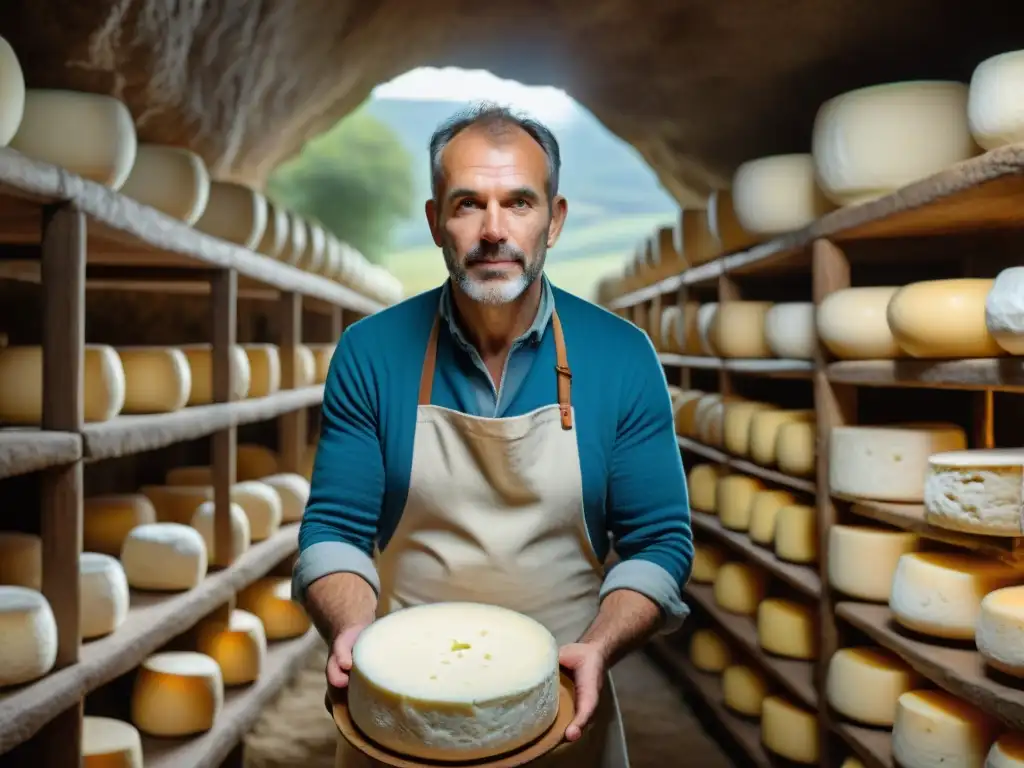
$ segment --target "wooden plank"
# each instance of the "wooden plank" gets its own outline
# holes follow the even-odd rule
[[[29,473],[78,461],[82,456],[82,440],[79,434],[67,432],[47,431],[28,428],[0,429],[0,479]]]
[[[769,468],[762,467],[746,460],[733,457],[728,457],[729,466],[739,472],[760,478],[770,483],[813,495],[816,491],[816,485],[814,481],[808,479],[793,477]]]
[[[295,293],[284,293],[279,303],[278,310],[280,319],[278,344],[282,361],[282,388],[294,388],[296,374],[295,357],[297,348],[302,342],[302,296]],[[306,412],[292,411],[281,415],[278,420],[278,453],[280,457],[282,471],[291,472],[299,472],[307,443],[306,426],[308,422]]]
[[[210,279],[211,297],[210,308],[213,340],[211,345],[212,367],[212,399],[214,405],[226,406],[230,403],[235,390],[232,355],[237,339],[237,273],[233,270],[219,270]],[[213,431],[211,451],[214,505],[214,545],[211,560],[220,565],[231,564],[235,550],[235,534],[231,521],[231,489],[236,479],[236,464],[237,428],[233,423]]]
[[[876,729],[853,725],[849,723],[832,721],[831,730],[839,735],[867,768],[895,768],[895,764],[892,754],[892,735],[890,729]]]
[[[826,369],[829,380],[835,383],[877,387],[900,387],[937,388],[967,390],[993,390],[1011,392],[1024,392],[1024,359],[1017,357],[1005,358],[950,360],[892,360],[842,361],[829,364]]]
[[[689,451],[717,463],[729,463],[729,456],[722,451],[705,445],[687,437],[677,435],[677,442],[681,449]]]
[[[694,356],[682,355],[671,353],[660,353],[659,359],[663,366],[669,366],[698,369],[713,370],[720,370],[722,367],[722,359],[716,357]]]

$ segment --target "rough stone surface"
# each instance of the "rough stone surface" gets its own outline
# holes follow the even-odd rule
[[[1013,24],[998,22],[1008,6],[984,0],[889,0],[881,4],[853,0],[647,0],[526,0],[513,4],[484,4],[453,0],[301,0],[5,0],[0,30],[20,54],[30,86],[74,89],[118,95],[131,106],[142,140],[186,145],[200,152],[217,176],[260,184],[272,168],[361,102],[375,85],[419,65],[479,67],[522,82],[563,86],[612,130],[634,144],[680,201],[726,183],[737,164],[754,156],[807,149],[814,114],[822,101],[846,89],[895,79],[968,78],[975,64],[988,55],[1020,47]]]

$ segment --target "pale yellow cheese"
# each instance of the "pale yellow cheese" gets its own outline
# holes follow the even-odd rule
[[[266,663],[267,641],[262,621],[253,614],[242,610],[232,610],[227,621],[216,618],[204,620],[197,628],[196,650],[215,660],[220,668],[224,685],[229,687],[257,681]]]
[[[843,289],[830,294],[823,299],[817,309],[816,321],[818,336],[826,348],[836,357],[842,359],[891,359],[902,357],[903,353],[889,327],[887,315],[889,301],[899,291],[899,287],[859,287]]]
[[[981,600],[975,633],[975,640],[978,650],[989,665],[1001,672],[1024,679],[1024,586],[1004,587],[990,592]]]
[[[129,723],[107,717],[85,716],[82,721],[82,768],[143,768],[143,754],[140,732]]]
[[[696,419],[697,409],[701,399],[706,393],[699,390],[685,390],[673,402],[675,434],[693,438],[696,434]]]
[[[714,464],[699,464],[691,469],[687,478],[687,482],[690,504],[692,508],[698,511],[710,513],[716,512],[717,506],[716,492],[718,480],[728,472],[722,465]]]
[[[282,510],[281,523],[287,523],[297,522],[302,519],[310,492],[310,482],[301,475],[296,473],[281,473],[261,478],[261,482],[267,485],[277,492],[281,500]]]
[[[981,61],[975,68],[970,81],[967,107],[968,125],[973,138],[978,145],[986,150],[1024,142],[1024,115],[1019,105],[1018,95],[1024,87],[1024,49],[1000,53]]]
[[[134,589],[160,591],[184,591],[197,586],[206,574],[208,562],[206,546],[200,533],[193,528],[176,523],[159,522],[135,527],[126,538],[120,557],[129,585]]]
[[[647,307],[646,331],[652,342],[652,344],[657,352],[664,352],[661,342],[661,306],[660,302],[652,302]]]
[[[716,350],[722,358],[770,358],[773,354],[765,339],[765,318],[773,303],[760,301],[726,301],[719,304],[711,323],[710,332],[711,347]]]
[[[291,580],[268,577],[258,580],[238,593],[237,599],[238,607],[257,616],[263,624],[268,641],[282,640],[299,636],[305,633],[312,624],[301,605],[291,599]]]
[[[816,714],[805,710],[778,696],[768,696],[762,701],[761,722],[761,741],[769,751],[783,758],[800,764],[815,765],[819,764],[820,744],[818,722]]]
[[[862,762],[853,756],[848,756],[843,762],[840,768],[865,768]]]
[[[725,550],[715,545],[699,542],[695,542],[694,547],[694,553],[690,581],[697,583],[713,583],[721,566],[727,561],[728,556]]]
[[[1005,354],[987,328],[985,310],[986,298],[994,283],[993,279],[948,279],[913,283],[900,289],[890,300],[887,311],[887,320],[894,338],[904,352],[914,358],[970,358],[993,357]]]
[[[838,591],[855,599],[873,602],[887,603],[890,598],[892,584],[899,560],[903,555],[917,550],[920,545],[919,537],[913,533],[871,526],[835,524],[829,528],[828,575],[831,586]],[[865,562],[871,562],[871,568],[864,568]],[[854,505],[852,511],[856,513],[859,505]]]
[[[289,224],[288,229],[288,239],[277,259],[292,265],[297,265],[306,248],[308,236],[308,230],[301,216],[292,211],[288,211]]]
[[[798,503],[796,497],[788,491],[775,489],[764,489],[755,494],[751,504],[748,537],[755,543],[766,546],[773,544],[778,510],[785,506]]]
[[[79,625],[81,636],[85,641],[113,633],[127,619],[130,603],[129,587],[125,572],[120,562],[112,556],[100,553],[82,552],[79,557]]]
[[[280,470],[278,455],[266,447],[256,444],[238,444],[236,458],[237,477],[238,481],[257,480],[270,475],[277,474]]]
[[[42,589],[42,538],[35,534],[3,530],[0,534],[0,585],[17,586],[38,590]]]
[[[726,668],[722,676],[723,700],[726,707],[747,717],[760,718],[763,701],[770,691],[766,678],[758,671],[750,666],[735,664]]]
[[[0,656],[0,689],[30,682],[38,679],[50,672],[56,661],[58,637],[55,618],[48,602],[41,592],[21,586],[0,586],[0,635],[3,639],[3,652]]]
[[[304,223],[307,229],[307,236],[306,245],[299,259],[297,266],[306,271],[315,273],[319,271],[323,263],[326,246],[326,235],[324,229],[317,222],[305,220]]]
[[[227,559],[217,557],[215,526],[216,502],[208,501],[198,506],[189,523],[202,536],[207,553],[208,565],[221,567],[229,565],[248,550],[252,540],[249,519],[241,506],[236,503],[229,503],[229,515],[231,535],[231,546],[227,554]]]
[[[260,481],[242,481],[231,487],[231,501],[241,507],[248,518],[252,541],[257,542],[270,538],[280,529],[283,513],[283,507],[280,495],[274,488]]]
[[[139,666],[131,696],[131,720],[139,730],[151,736],[166,737],[182,737],[202,733],[212,728],[223,706],[224,698],[224,684],[219,664],[206,654],[182,651],[157,653],[149,657]]]
[[[290,231],[290,218],[287,211],[267,200],[267,223],[260,240],[256,247],[256,251],[270,258],[278,259],[289,243]]]
[[[157,521],[157,514],[153,503],[143,493],[133,494],[103,495],[84,499],[83,508],[83,550],[119,556],[125,539],[132,528]]]
[[[756,478],[736,474],[721,477],[718,481],[716,492],[716,507],[722,526],[728,529],[740,531],[745,531],[749,528],[753,498],[757,492],[764,489],[764,484]]]
[[[205,405],[213,403],[213,372],[212,349],[210,344],[195,344],[179,347],[187,358],[190,368],[192,385],[188,402],[189,406]],[[232,373],[232,394],[229,400],[240,400],[247,397],[250,389],[251,373],[248,357],[240,345],[235,345],[230,349],[229,362]]]
[[[1004,449],[958,451],[935,453],[928,458],[928,467],[924,482],[924,503],[927,522],[940,527],[973,534],[996,536],[1021,536],[1024,529],[1024,449],[1008,448]]]
[[[248,358],[250,370],[250,384],[248,397],[253,398],[266,397],[279,391],[281,387],[281,367],[280,350],[276,345],[268,344],[244,344],[242,347]]]
[[[749,452],[749,445],[750,425],[754,415],[758,412],[770,409],[768,404],[752,401],[726,402],[724,409],[723,442],[725,449],[736,456],[747,456]]]
[[[293,388],[297,389],[307,387],[314,384],[317,372],[316,367],[317,366],[316,359],[312,350],[308,346],[300,344],[295,346],[294,351],[294,374],[295,380]]]
[[[986,757],[985,768],[1024,768],[1024,732],[1012,731],[1003,734],[993,743]]]
[[[26,90],[24,74],[16,52],[4,38],[0,37],[0,147],[7,146],[18,130],[24,111]]]
[[[717,357],[719,353],[714,346],[714,339],[712,333],[712,329],[719,305],[717,302],[701,303],[698,308],[697,319],[698,340],[701,355]]]
[[[327,380],[330,365],[334,352],[336,348],[336,344],[312,344],[308,346],[313,353],[315,366],[314,383],[319,384],[324,384]]]
[[[192,387],[190,366],[184,353],[180,349],[163,347],[118,347],[117,352],[123,367],[126,385],[126,394],[122,412],[128,414],[172,413],[185,407],[189,399]]]
[[[749,457],[760,466],[769,467],[774,466],[778,461],[777,446],[779,433],[782,426],[791,423],[815,423],[815,412],[809,409],[799,410],[780,410],[770,409],[755,412],[751,419],[749,434]]]
[[[157,521],[163,523],[176,523],[182,525],[189,525],[196,510],[204,502],[213,500],[213,488],[209,485],[166,485],[164,486],[144,486],[139,490],[147,497],[154,507]],[[174,471],[167,473],[171,475]]]
[[[661,351],[678,354],[683,354],[685,328],[685,319],[683,307],[674,305],[663,308],[660,317],[660,331],[659,338]]]
[[[829,661],[826,685],[826,696],[830,705],[843,716],[859,723],[872,726],[893,726],[899,697],[903,694],[916,688],[924,681],[900,657],[885,649],[874,647],[839,648]]]
[[[732,655],[728,645],[715,631],[705,629],[695,631],[691,638],[689,648],[689,657],[691,662],[698,670],[711,673],[720,673],[731,663]]]
[[[142,143],[138,145],[134,163],[125,183],[120,190],[121,194],[190,225],[194,224],[205,210],[209,200],[210,178],[206,165],[199,155],[183,147]]]
[[[815,305],[811,302],[786,302],[773,304],[764,317],[764,336],[766,344],[775,357],[788,359],[809,360],[813,358],[817,347],[817,334],[815,314]]]
[[[705,209],[684,207],[680,210],[680,214],[674,234],[674,245],[685,261],[691,266],[696,266],[712,259],[718,255],[719,247],[711,230],[708,213]]]
[[[777,433],[775,451],[777,468],[785,474],[798,477],[810,477],[816,473],[816,424],[811,421],[801,421],[795,420],[779,425]]]
[[[712,236],[717,243],[719,254],[725,254],[746,248],[754,244],[757,240],[757,236],[745,230],[737,217],[732,190],[726,189],[720,189],[712,192],[708,200],[707,214]]]
[[[324,252],[324,258],[318,273],[319,274],[329,279],[335,279],[343,267],[343,250],[340,241],[331,232],[326,232],[326,246]]]
[[[818,562],[818,543],[817,510],[812,506],[800,504],[794,504],[781,507],[777,512],[775,527],[775,554],[779,559],[795,563],[812,564]]]
[[[892,734],[892,752],[897,764],[906,768],[981,768],[990,746],[1001,729],[997,721],[974,706],[944,691],[936,690],[916,690],[902,694],[898,699]]]
[[[261,193],[245,185],[233,182],[217,180],[211,182],[207,206],[194,225],[197,230],[253,251],[260,242],[267,225],[267,200]]]
[[[717,604],[726,611],[743,615],[754,615],[763,599],[767,589],[767,578],[761,570],[747,563],[730,562],[722,565],[719,569],[714,582],[714,596]]]
[[[735,172],[732,181],[732,195],[736,218],[743,230],[754,235],[773,236],[805,227],[833,207],[822,193],[816,182],[813,156],[809,153],[766,156],[748,161],[740,165]]]
[[[759,644],[766,651],[775,655],[804,660],[816,660],[818,651],[816,611],[810,606],[787,599],[769,598],[759,602],[757,609],[757,627]]]

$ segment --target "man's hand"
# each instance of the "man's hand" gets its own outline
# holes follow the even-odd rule
[[[580,642],[564,646],[559,650],[559,664],[572,672],[575,685],[576,710],[574,719],[565,730],[565,738],[571,742],[578,740],[582,735],[583,728],[587,725],[596,710],[603,685],[607,666],[607,658],[601,647],[594,643]]]
[[[328,683],[335,688],[345,688],[349,681],[349,674],[353,665],[352,650],[359,635],[368,624],[364,623],[346,629],[336,637],[332,645],[326,668],[326,675]]]

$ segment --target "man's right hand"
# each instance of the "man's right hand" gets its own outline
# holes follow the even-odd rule
[[[364,623],[348,628],[336,637],[332,645],[330,654],[327,662],[326,673],[328,683],[335,688],[345,688],[349,681],[349,674],[353,665],[352,650],[359,635],[368,625]]]

